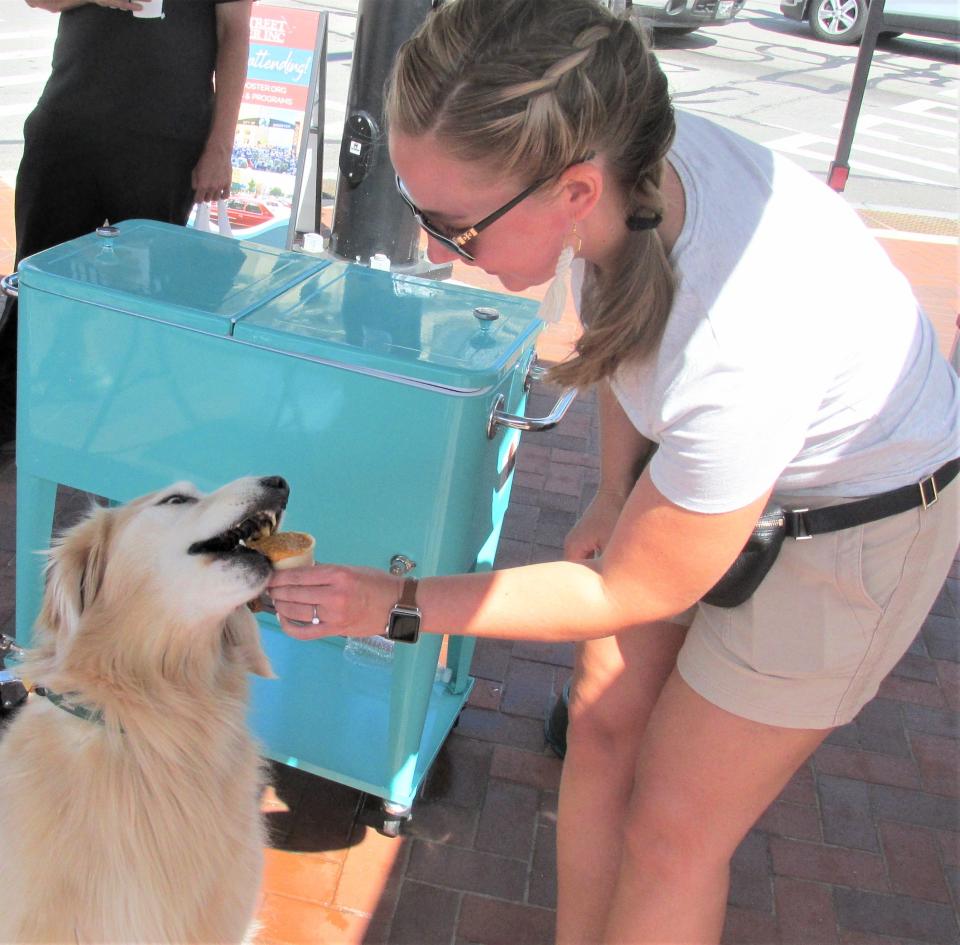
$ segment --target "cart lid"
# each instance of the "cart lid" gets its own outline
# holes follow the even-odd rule
[[[475,392],[493,387],[531,345],[543,324],[536,316],[537,304],[531,300],[380,270],[348,262],[334,262],[240,319],[233,334],[237,340],[380,376],[459,391]]]
[[[19,266],[21,292],[40,290],[78,301],[89,302],[180,326],[228,336],[239,318],[303,278],[328,266],[328,261],[162,222],[130,219],[117,225],[114,235],[88,234],[24,259]]]

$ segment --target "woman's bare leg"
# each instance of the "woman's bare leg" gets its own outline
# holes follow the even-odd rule
[[[592,945],[600,941],[619,872],[620,846],[633,785],[637,757],[645,726],[663,685],[673,669],[687,629],[678,624],[663,623],[644,626],[617,636],[581,644],[570,697],[567,749],[560,790],[558,826],[558,884],[557,945]]]
[[[695,693],[675,671],[666,683],[649,720],[640,750],[624,833],[616,891],[602,941],[608,945],[639,945],[643,943],[716,943],[720,940],[728,891],[730,858],[743,837],[801,764],[828,734],[829,730],[787,729],[752,722],[724,711]]]

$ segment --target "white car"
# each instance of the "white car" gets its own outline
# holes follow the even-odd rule
[[[787,17],[800,21],[808,21],[811,30],[816,37],[827,42],[842,44],[858,43],[864,30],[870,0],[780,0],[780,11]],[[915,32],[955,39],[960,37],[960,6],[956,0],[886,0],[883,17],[883,33],[896,35],[903,32],[910,33]]]

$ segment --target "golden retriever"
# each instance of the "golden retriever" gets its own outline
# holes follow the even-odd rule
[[[246,728],[247,672],[272,676],[254,618],[244,604],[262,592],[272,571],[267,558],[242,544],[244,539],[276,528],[290,491],[283,478],[242,478],[206,496],[183,482],[116,508],[97,508],[53,544],[48,563],[46,589],[33,649],[21,669],[37,689],[0,739],[0,943],[231,943],[245,940],[258,904],[264,838],[259,803],[263,772],[258,752]]]

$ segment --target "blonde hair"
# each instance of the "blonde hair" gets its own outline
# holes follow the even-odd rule
[[[673,140],[675,124],[666,81],[641,29],[591,0],[454,0],[432,12],[417,34],[400,48],[387,89],[386,112],[389,125],[407,136],[434,134],[455,157],[497,167],[501,172],[532,180],[552,177],[594,152],[603,157],[607,171],[623,195],[625,249],[615,267],[602,272],[588,266],[581,307],[584,328],[573,358],[551,368],[551,378],[564,386],[586,386],[612,374],[623,360],[647,356],[658,345],[673,301],[675,278],[655,226],[663,212],[660,187],[665,157]]]

